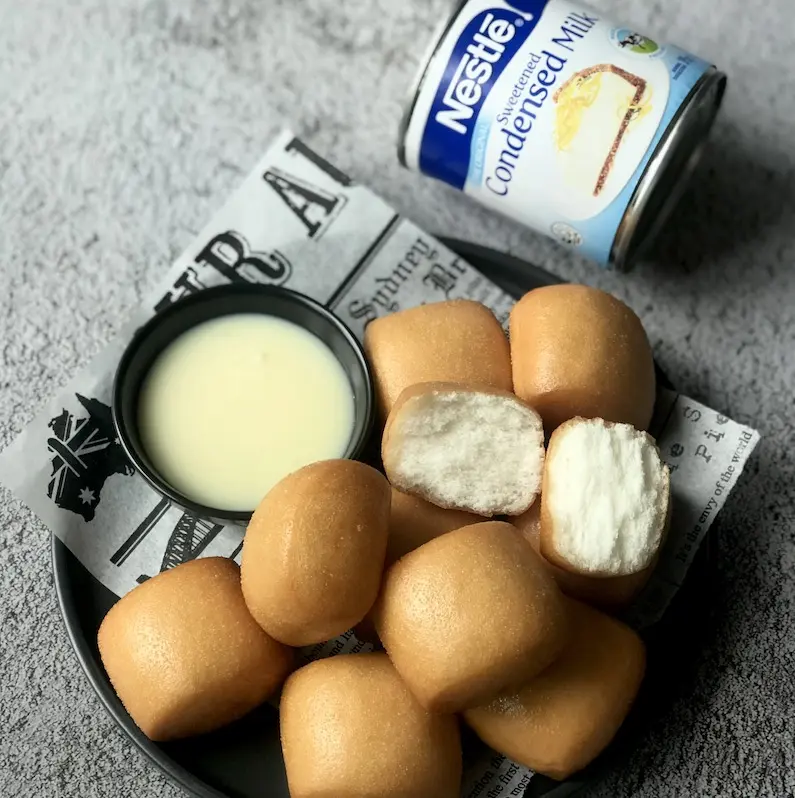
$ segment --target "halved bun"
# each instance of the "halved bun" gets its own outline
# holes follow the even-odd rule
[[[647,429],[651,420],[656,394],[655,371],[651,347],[639,318],[627,305],[609,294],[588,286],[568,284],[538,288],[525,295],[513,308],[510,318],[510,337],[514,389],[517,395],[537,409],[542,416],[547,434],[569,419],[579,416],[628,423],[639,429]]]
[[[655,561],[665,533],[670,503],[669,469],[662,461],[654,439],[626,424],[615,424],[599,419],[578,418],[561,425],[550,438],[545,467],[541,504],[541,554],[558,567],[577,573],[606,577],[626,576],[644,571]]]
[[[147,580],[120,599],[105,616],[98,633],[99,653],[114,689],[135,723],[151,740],[166,741],[209,732],[238,719],[273,695],[292,668],[293,652],[268,636],[249,615],[241,592],[239,567],[230,559],[215,557],[187,562]]]
[[[572,633],[568,645],[559,659],[543,673],[531,680],[515,694],[499,698],[488,705],[469,710],[464,715],[466,721],[484,742],[516,762],[546,776],[562,780],[583,768],[605,749],[625,719],[641,685],[645,670],[645,646],[635,632],[623,624],[587,606],[568,600],[567,604]]]
[[[258,623],[274,638],[292,646],[307,646],[330,639],[347,631],[364,618],[377,597],[384,565],[390,508],[390,488],[384,476],[366,464],[347,460],[331,460],[306,466],[280,481],[265,497],[253,515],[246,532],[242,554],[242,586],[247,606]]]
[[[337,656],[317,661],[298,670],[285,684],[280,703],[281,740],[291,798],[328,798],[335,796],[350,798],[459,798],[462,758],[458,720],[452,716],[429,714],[414,698],[384,653]]]
[[[541,417],[532,409],[508,391],[470,388],[448,383],[424,383],[407,388],[397,400],[389,417],[383,438],[382,458],[389,481],[400,490],[419,496],[441,507],[468,511],[483,516],[522,514],[534,502],[541,486],[544,458],[544,435]]]
[[[562,569],[548,561],[541,555],[552,576],[564,594],[571,597],[608,612],[616,612],[629,606],[647,584],[656,566],[657,558],[644,570],[632,575],[613,577],[597,577],[576,573]],[[511,520],[536,552],[540,553],[540,516],[541,504],[540,500],[535,502],[527,512]]]
[[[384,421],[400,393],[409,386],[419,382],[442,381],[512,390],[512,381],[509,344],[502,328],[492,312],[482,304],[471,300],[452,300],[419,306],[385,316],[370,323],[365,330],[364,345],[374,377],[379,408]]]
[[[379,636],[393,663],[413,694],[430,711],[454,712],[483,703],[508,689],[519,686],[553,662],[565,644],[568,632],[562,596],[541,560],[513,526],[502,522],[483,522],[442,535],[403,557],[387,571],[373,615]]]

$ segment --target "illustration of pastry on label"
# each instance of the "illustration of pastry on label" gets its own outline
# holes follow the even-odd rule
[[[631,128],[651,112],[651,88],[645,79],[612,64],[604,63],[592,66],[575,73],[552,95],[556,106],[555,131],[557,149],[563,162],[564,174],[569,185],[594,197],[599,197],[610,177],[620,148],[631,132]]]

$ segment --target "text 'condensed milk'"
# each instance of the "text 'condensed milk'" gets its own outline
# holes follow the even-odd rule
[[[184,332],[158,356],[140,388],[138,424],[143,445],[156,470],[173,487],[195,502],[225,510],[244,511],[253,510],[272,486],[289,473],[309,463],[344,456],[354,425],[354,393],[345,371],[329,347],[309,331],[287,320],[263,314],[242,313],[213,318]]]

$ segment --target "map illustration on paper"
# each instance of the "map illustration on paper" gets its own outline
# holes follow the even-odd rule
[[[51,455],[51,476],[47,486],[47,495],[59,508],[79,514],[87,522],[93,519],[103,486],[108,477],[114,474],[133,475],[134,470],[116,436],[109,406],[97,400],[77,394],[76,398],[87,413],[88,417],[79,417],[65,409],[47,423],[51,433],[47,440],[47,447]]]

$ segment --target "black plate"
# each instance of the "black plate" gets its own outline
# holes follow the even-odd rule
[[[56,537],[52,536],[52,554],[56,593],[71,642],[91,685],[111,715],[144,755],[173,781],[194,796],[210,798],[289,798],[280,750],[277,712],[267,705],[238,722],[213,734],[167,744],[154,744],[139,731],[116,696],[101,665],[95,639],[101,620],[118,598],[95,580]],[[607,767],[618,767],[636,739],[670,700],[671,687],[676,685],[685,665],[694,657],[693,645],[699,636],[699,626],[709,579],[705,576],[706,546],[702,548],[691,572],[699,572],[696,580],[691,577],[662,623],[645,636],[649,651],[649,669],[642,693],[631,716],[608,751],[581,776],[561,784],[536,776],[526,791],[526,798],[562,798],[573,794]],[[561,281],[543,270],[512,257],[472,244],[455,240],[443,242],[515,297],[533,288]],[[464,750],[477,743],[467,737]],[[687,613],[676,611],[684,603]]]

